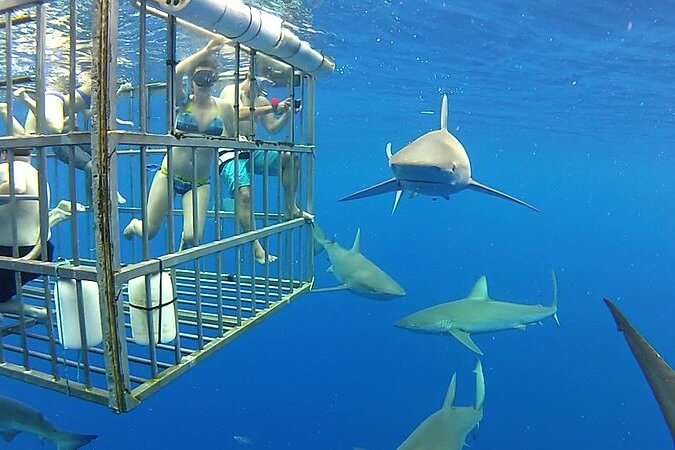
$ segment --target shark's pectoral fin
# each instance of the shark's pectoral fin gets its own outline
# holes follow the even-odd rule
[[[483,352],[480,349],[471,338],[470,334],[466,332],[456,329],[449,329],[449,333],[467,347],[474,352],[482,356]]]
[[[534,211],[539,212],[537,208],[519,199],[497,190],[471,179],[468,184],[468,187],[474,190],[488,194],[497,197],[508,200],[526,207]]]
[[[0,434],[5,442],[12,442],[15,438],[20,432],[18,431],[2,431],[4,432],[0,432]]]
[[[400,202],[402,195],[403,191],[402,190],[398,190],[396,193],[395,200],[392,210],[392,215],[395,213]]]
[[[320,293],[337,291],[350,289],[347,285],[340,285],[338,286],[324,288],[314,289],[311,290],[312,293]]]
[[[364,189],[342,198],[338,201],[345,201],[359,199],[372,196],[378,195],[389,192],[394,192],[400,190],[400,184],[396,178],[393,178],[375,185],[368,188]]]

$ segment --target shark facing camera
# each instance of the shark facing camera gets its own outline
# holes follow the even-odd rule
[[[396,193],[392,214],[396,211],[403,193],[408,192],[412,195],[422,195],[449,199],[449,196],[466,189],[473,190],[510,201],[538,212],[538,209],[526,202],[476,181],[472,176],[471,166],[467,152],[459,140],[448,131],[448,99],[446,93],[442,97],[440,129],[429,132],[418,138],[394,154],[390,142],[386,147],[387,159],[395,177],[342,198],[340,201],[354,200],[391,192]]]

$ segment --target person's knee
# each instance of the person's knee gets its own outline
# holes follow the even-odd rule
[[[238,195],[238,199],[241,205],[246,208],[250,205],[251,201],[251,195],[250,188],[248,187],[240,187]]]

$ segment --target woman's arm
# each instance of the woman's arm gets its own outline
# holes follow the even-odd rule
[[[178,63],[176,67],[176,77],[180,78],[190,73],[207,57],[220,51],[227,41],[223,38],[214,38],[208,42],[206,46]]]

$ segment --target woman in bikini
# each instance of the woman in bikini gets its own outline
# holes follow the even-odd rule
[[[179,111],[176,118],[176,131],[183,133],[197,133],[215,136],[234,137],[235,112],[232,102],[211,95],[211,91],[218,78],[218,64],[215,56],[226,43],[225,39],[212,39],[205,47],[179,63],[176,67],[175,85]],[[172,159],[174,194],[182,196],[183,216],[183,235],[180,249],[191,247],[202,240],[210,190],[210,175],[217,148],[196,148],[194,152],[190,147],[175,147],[172,151]],[[124,236],[128,239],[143,236],[143,227],[147,226],[148,235],[150,239],[155,237],[168,211],[169,181],[167,163],[167,156],[164,156],[160,169],[153,178],[147,202],[147,216],[144,221],[133,218],[124,230]],[[180,90],[181,80],[187,76],[191,80],[193,94],[189,96]],[[193,189],[197,200],[197,231],[193,229],[194,220]],[[242,108],[239,115],[240,120],[250,117],[250,110]],[[263,114],[273,110],[270,105],[267,109],[256,110],[256,114]],[[193,164],[197,178],[193,181]]]

